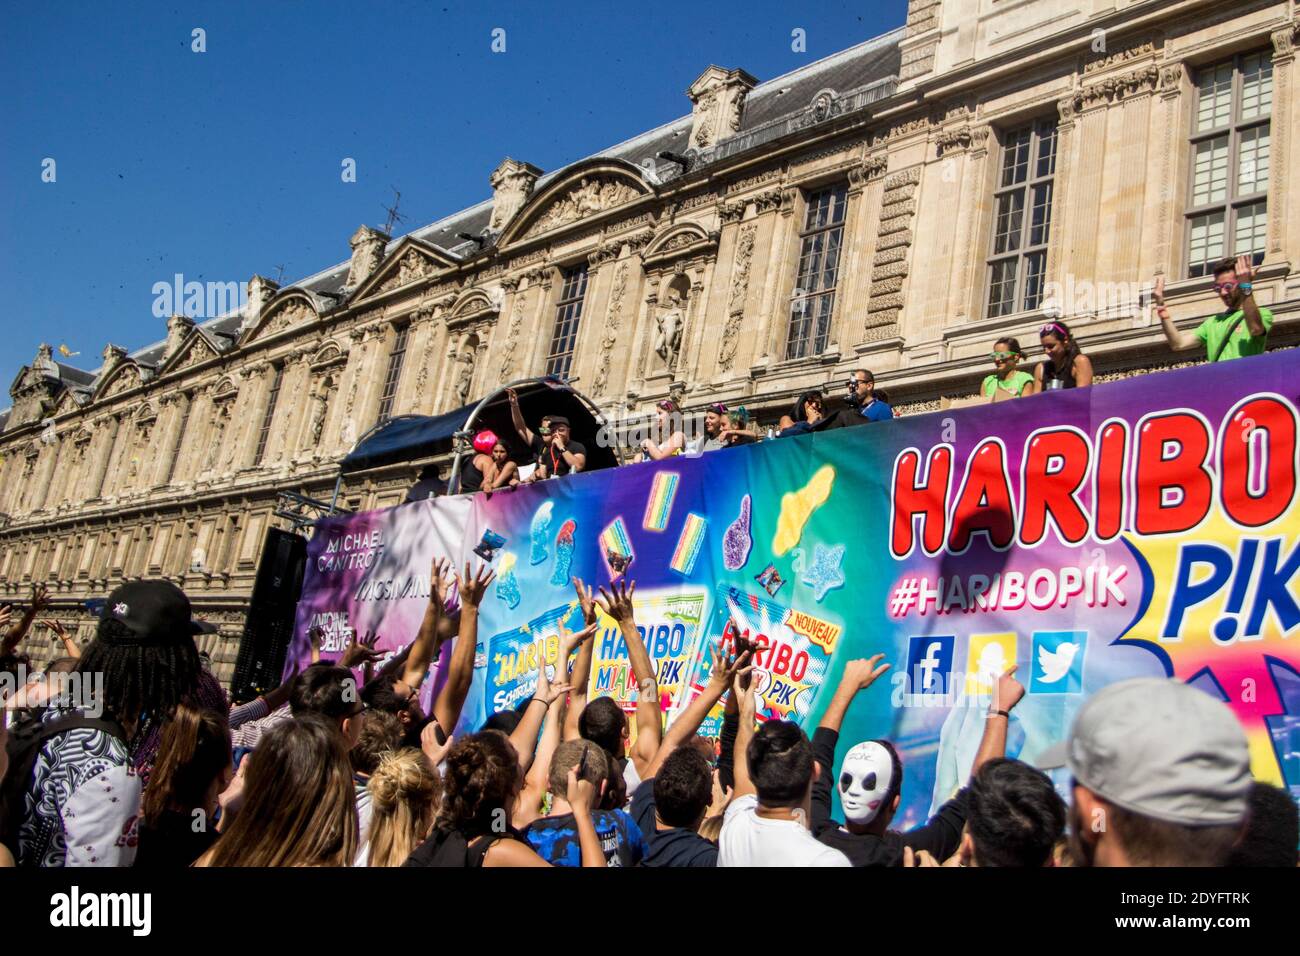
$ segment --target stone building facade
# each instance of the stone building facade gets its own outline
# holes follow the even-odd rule
[[[710,66],[688,87],[689,115],[551,173],[508,157],[487,178],[492,198],[397,239],[363,225],[350,239],[349,260],[287,287],[253,276],[244,308],[201,324],[174,316],[162,342],[133,353],[109,344],[96,371],[73,369],[45,347],[12,383],[12,408],[0,418],[0,602],[23,599],[36,581],[49,585],[58,616],[92,630],[82,605],[126,579],[164,575],[181,585],[223,633],[207,640],[220,670],[228,674],[278,491],[328,497],[340,458],[370,426],[394,414],[446,412],[515,377],[566,374],[615,421],[636,422],[669,393],[692,409],[722,399],[774,420],[805,387],[834,387],[864,365],[905,412],[938,408],[942,397],[973,394],[998,334],[1035,344],[1037,327],[1056,316],[1072,325],[1103,380],[1204,357],[1171,353],[1138,292],[1157,273],[1166,277],[1169,306],[1183,328],[1217,309],[1205,263],[1229,253],[1250,253],[1261,266],[1255,296],[1276,311],[1273,348],[1296,343],[1300,282],[1289,261],[1300,249],[1300,193],[1289,193],[1291,131],[1300,126],[1295,50],[1300,26],[1295,3],[1188,0],[912,0],[904,27],[762,84],[743,70]],[[360,510],[398,503],[415,472],[406,466],[368,473],[344,487],[343,504]]]

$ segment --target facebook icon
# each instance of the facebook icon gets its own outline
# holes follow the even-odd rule
[[[947,693],[952,670],[955,640],[955,635],[915,636],[910,638],[906,670],[908,694],[943,695]]]

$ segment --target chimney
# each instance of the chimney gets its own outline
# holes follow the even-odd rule
[[[346,288],[353,290],[374,273],[382,261],[385,248],[391,237],[384,233],[370,228],[363,223],[350,239],[352,254]]]
[[[693,104],[692,124],[689,145],[696,149],[707,149],[734,135],[740,130],[745,99],[748,93],[757,83],[757,79],[742,69],[727,70],[711,64],[686,91]]]
[[[174,355],[196,324],[188,317],[181,315],[173,315],[168,319],[167,326],[168,333],[163,356],[164,361]]]
[[[537,179],[542,175],[542,170],[532,164],[519,162],[507,157],[491,175],[489,180],[494,192],[492,213],[488,229],[493,232],[500,232],[531,195]]]

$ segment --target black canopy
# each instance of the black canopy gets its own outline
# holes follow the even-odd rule
[[[508,398],[503,387],[478,402],[435,416],[406,415],[394,418],[365,435],[341,463],[341,473],[346,474],[392,464],[429,458],[455,451],[455,435],[464,429],[473,414],[473,433],[490,429],[505,443],[513,459],[520,464],[531,462],[532,456],[513,426]],[[532,379],[513,383],[526,424],[535,432],[542,416],[546,414],[565,416],[570,420],[572,437],[586,447],[587,471],[619,465],[615,450],[597,438],[604,424],[593,404],[570,386],[551,379]]]

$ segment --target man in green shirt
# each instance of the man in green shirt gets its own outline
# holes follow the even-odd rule
[[[1269,309],[1257,306],[1253,297],[1252,281],[1257,271],[1246,256],[1239,256],[1236,260],[1224,259],[1214,268],[1214,287],[1226,307],[1223,312],[1207,318],[1192,332],[1177,329],[1164,302],[1164,277],[1156,278],[1153,300],[1170,348],[1179,351],[1205,346],[1210,363],[1264,353],[1267,343],[1267,336],[1273,322],[1273,315]]]

